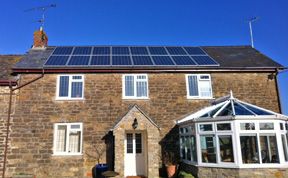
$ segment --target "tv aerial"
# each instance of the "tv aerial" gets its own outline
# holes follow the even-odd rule
[[[253,36],[252,23],[260,19],[259,17],[253,17],[247,20],[249,24],[250,33],[251,45],[253,49],[254,47],[254,40]]]
[[[34,7],[26,10],[23,12],[37,11],[41,11],[42,15],[40,19],[35,22],[39,22],[41,25],[40,29],[41,28],[43,28],[45,23],[45,14],[47,10],[51,8],[55,8],[56,6],[56,4],[49,4],[51,5],[42,6]]]

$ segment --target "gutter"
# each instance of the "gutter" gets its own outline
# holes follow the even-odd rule
[[[17,81],[15,79],[14,81],[10,80],[0,80],[0,86],[12,86],[10,85],[15,86],[17,85]]]
[[[21,85],[15,88],[12,87],[17,85],[17,82],[15,81],[9,81],[9,90],[10,88],[9,97],[8,114],[7,119],[6,134],[5,138],[4,155],[3,170],[2,174],[2,178],[6,178],[5,177],[6,166],[7,158],[8,142],[10,129],[9,130],[10,126],[11,114],[12,100],[13,92],[16,90],[20,89],[25,86],[38,80],[43,77],[44,77],[44,70],[43,68],[41,76],[37,77],[36,78]],[[8,83],[7,82],[7,81],[1,81],[0,80],[0,84],[1,86],[1,82],[4,84]],[[3,85],[3,86],[7,86],[8,85]]]

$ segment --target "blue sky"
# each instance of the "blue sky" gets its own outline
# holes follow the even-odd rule
[[[195,46],[238,45],[250,45],[248,25],[246,21],[249,17],[255,16],[259,16],[260,20],[254,23],[253,27],[255,40],[255,48],[285,66],[288,66],[288,13],[287,9],[288,5],[288,0],[279,0],[275,1],[267,0],[240,0],[236,1],[230,0],[134,0],[58,0],[24,0],[11,0],[1,2],[0,10],[1,14],[0,19],[0,54],[23,54],[32,46],[32,32],[40,26],[36,22],[40,17],[40,13],[36,11],[24,12],[25,9],[49,4],[56,3],[57,7],[48,11],[46,17],[45,31],[47,32],[49,39],[49,45],[114,45],[118,44],[125,45],[188,45]],[[288,71],[279,75],[283,113],[288,114]]]

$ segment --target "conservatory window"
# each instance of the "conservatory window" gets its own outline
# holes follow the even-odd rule
[[[264,134],[266,135],[260,134],[260,141],[261,153],[262,163],[279,163],[279,159],[277,146],[276,135],[271,134],[271,135]]]
[[[282,123],[280,123],[280,130],[284,130],[284,124]]]
[[[258,154],[259,152],[257,144],[257,138],[256,134],[254,135],[241,135],[240,138],[241,151],[242,157],[242,161],[244,164],[259,163],[259,156]]]
[[[274,130],[274,124],[272,123],[262,123],[258,124],[260,125],[260,130]]]
[[[240,123],[240,129],[243,130],[255,130],[255,123]]]
[[[186,75],[187,94],[187,96],[188,99],[195,98],[212,98],[212,93],[211,80],[210,75],[206,74],[189,74],[191,75]]]
[[[200,131],[205,131],[203,132],[208,131],[213,131],[213,125],[211,124],[200,124]]]
[[[229,123],[220,123],[222,124],[217,124],[217,131],[230,131],[231,129],[231,124]]]
[[[221,162],[234,162],[233,148],[232,137],[231,135],[219,135],[218,138],[220,154]]]
[[[200,138],[201,146],[201,150],[202,162],[205,163],[216,163],[216,140],[214,135],[201,135]]]
[[[286,139],[285,134],[281,134],[281,136],[283,148],[284,155],[285,161],[288,161],[288,151],[287,138]]]
[[[190,127],[186,127],[180,128],[180,155],[183,160],[186,160],[190,162],[197,162],[197,156],[196,143],[196,139],[195,135],[192,135],[193,130],[194,130],[192,126],[188,126]]]

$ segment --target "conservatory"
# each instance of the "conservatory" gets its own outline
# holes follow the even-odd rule
[[[176,122],[179,126],[180,144],[180,154],[182,162],[199,167],[238,168],[283,168],[288,167],[288,146],[287,142],[288,138],[287,131],[288,131],[287,116],[282,115],[274,112],[236,99],[231,92],[229,96],[223,97],[213,101],[212,105],[182,119]]]

